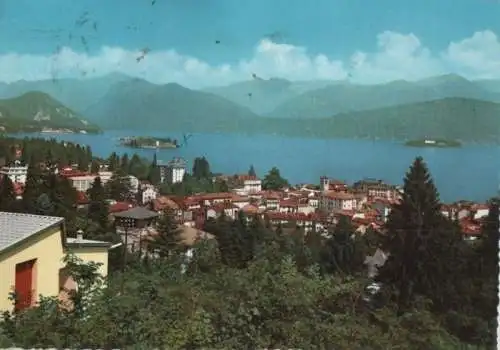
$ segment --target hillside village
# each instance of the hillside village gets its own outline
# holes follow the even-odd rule
[[[303,228],[306,233],[312,230],[326,233],[331,226],[336,224],[341,216],[348,217],[358,232],[362,234],[369,228],[382,231],[389,214],[391,206],[399,202],[403,192],[399,186],[388,184],[376,179],[364,179],[349,185],[342,181],[323,176],[319,180],[319,185],[307,184],[285,187],[279,190],[265,190],[259,177],[246,174],[214,175],[212,181],[222,181],[230,185],[229,192],[213,193],[199,193],[188,196],[162,195],[158,187],[145,180],[141,180],[131,175],[126,176],[132,193],[131,199],[127,201],[108,201],[110,216],[136,208],[142,208],[156,212],[160,215],[166,210],[174,211],[179,224],[199,230],[203,230],[206,220],[224,215],[232,219],[237,218],[240,211],[248,216],[258,216],[275,227],[279,225],[285,228]],[[480,234],[481,221],[488,215],[488,204],[462,201],[456,203],[442,203],[441,210],[443,215],[454,220],[458,220],[467,240],[476,240]],[[78,198],[75,204],[83,210],[89,203],[87,193],[98,176],[104,185],[111,179],[113,172],[104,169],[94,173],[77,170],[71,167],[54,170],[60,176],[68,179],[77,192]],[[158,166],[161,170],[161,183],[180,183],[188,171],[186,160],[175,158]],[[10,177],[20,199],[27,176],[28,167],[17,161],[10,165],[5,165],[1,168],[0,173]]]
[[[167,314],[175,322],[191,315],[192,290],[203,303],[195,312],[209,312],[210,321],[200,320],[205,328],[227,323],[241,305],[240,294],[246,292],[247,304],[262,303],[254,313],[271,308],[271,314],[282,312],[281,302],[294,304],[286,318],[302,322],[309,321],[311,308],[319,321],[310,321],[312,329],[323,322],[324,315],[339,316],[339,304],[349,323],[370,322],[372,312],[390,312],[386,322],[401,322],[398,329],[409,329],[396,314],[402,310],[411,310],[421,295],[449,311],[419,308],[415,317],[421,319],[429,312],[453,338],[446,340],[450,345],[460,341],[474,343],[476,334],[492,342],[491,327],[486,322],[494,315],[482,310],[494,304],[493,272],[498,226],[498,207],[494,198],[487,204],[469,202],[439,203],[439,195],[421,158],[416,158],[404,180],[404,187],[367,178],[349,184],[323,175],[317,184],[290,185],[275,166],[259,178],[252,165],[246,174],[213,174],[205,157],[196,157],[191,166],[185,159],[174,158],[166,162],[113,153],[106,159],[93,157],[89,147],[68,143],[38,139],[24,140],[21,147],[16,139],[4,139],[0,149],[4,157],[0,166],[0,274],[8,277],[0,282],[0,311],[8,311],[0,323],[0,346],[5,331],[4,344],[54,344],[53,338],[67,333],[69,324],[74,335],[62,344],[78,341],[84,348],[106,344],[116,322],[130,322],[128,308],[138,308],[160,326],[159,334],[173,329],[164,318]],[[407,307],[393,297],[394,278],[412,280],[424,273],[439,282],[439,287],[419,281],[423,292],[410,295]],[[194,340],[199,347],[219,344],[222,336],[228,342],[248,343],[250,340],[236,340],[241,332],[226,334],[221,330],[210,338],[202,337]],[[409,249],[397,235],[402,231],[419,234],[418,229],[432,232],[430,241],[416,243]],[[362,343],[373,337],[366,332],[374,332],[378,344],[394,344],[393,336],[387,338],[384,330],[369,324],[362,328]],[[150,344],[189,344],[191,331],[188,327],[180,341],[170,333]],[[112,335],[113,344],[127,345],[142,340],[137,330],[131,329],[131,340],[124,340],[119,333]],[[53,320],[44,341],[38,341],[40,314]],[[425,270],[414,277],[400,275],[400,266],[418,264]],[[415,198],[424,205],[424,226],[419,226],[418,218],[421,213],[413,208]],[[461,304],[458,326],[444,318],[456,309]],[[267,332],[276,339],[281,339],[281,331],[259,326],[259,332]],[[303,335],[303,346],[316,341],[316,334],[308,332]],[[461,329],[471,322],[478,328],[469,335],[462,335]],[[422,340],[422,349],[435,346],[434,336]],[[294,328],[266,316],[292,335]],[[412,340],[402,333],[400,341],[405,349]],[[101,336],[89,330],[107,326]],[[471,309],[465,301],[479,295]],[[296,301],[283,297],[284,293],[298,296]],[[28,338],[20,335],[25,328],[32,332]],[[135,322],[141,325],[146,319],[141,316]],[[173,310],[179,306],[189,308],[180,312]],[[111,315],[101,327],[103,315]],[[349,341],[349,336],[340,335],[342,342]],[[332,330],[339,328],[335,323],[328,323]],[[168,293],[158,300],[155,293]],[[264,335],[258,344],[268,344]],[[171,308],[165,315],[157,310]],[[248,327],[234,324],[237,330]],[[179,285],[186,294],[178,294]],[[261,285],[254,292],[255,281]],[[431,333],[434,326],[425,326]],[[223,305],[231,305],[226,312]],[[288,336],[281,342],[288,344]]]

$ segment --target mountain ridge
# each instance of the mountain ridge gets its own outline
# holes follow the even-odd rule
[[[476,84],[464,78],[458,79],[450,79],[450,76],[440,76],[431,79],[414,82],[402,81],[393,81],[386,84],[376,85],[362,85],[356,84],[342,85],[332,85],[319,89],[309,91],[283,103],[270,113],[266,114],[266,117],[281,118],[322,118],[341,113],[347,113],[356,111],[369,110],[403,104],[438,100],[450,97],[468,98],[496,102],[500,102],[500,94],[487,90]]]
[[[3,131],[40,131],[44,129],[67,129],[73,131],[98,132],[99,128],[85,119],[79,114],[68,108],[48,94],[38,91],[30,91],[14,98],[6,99],[0,99],[0,125]]]
[[[146,123],[149,128],[155,128],[168,126],[171,130],[179,130],[188,128],[192,131],[209,129],[221,123],[228,123],[237,124],[240,119],[254,119],[261,118],[248,109],[214,94],[190,89],[176,83],[170,83],[162,85],[153,84],[144,80],[135,80],[116,84],[108,91],[106,95],[85,111],[85,115],[91,120],[100,121],[101,126],[111,128],[129,128],[144,127]]]
[[[412,103],[363,111],[358,111],[339,114],[325,118],[303,119],[262,118],[251,125],[244,125],[246,132],[256,132],[277,133],[287,136],[329,138],[355,138],[396,140],[403,141],[426,138],[456,140],[464,142],[493,143],[500,144],[500,103],[463,98],[448,97],[440,100]]]

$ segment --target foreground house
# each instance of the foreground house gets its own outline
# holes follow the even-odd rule
[[[67,238],[64,223],[64,218],[5,212],[0,212],[0,312],[13,310],[13,302],[8,298],[14,293],[17,301],[16,306],[18,310],[36,305],[39,295],[64,297],[61,290],[70,286],[77,287],[65,270],[63,259],[66,254],[71,253],[84,262],[92,261],[102,264],[99,272],[105,277],[108,272],[108,251],[111,246],[108,242],[85,240],[80,236],[76,238]]]

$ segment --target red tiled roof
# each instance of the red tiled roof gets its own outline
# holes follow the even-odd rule
[[[324,196],[330,199],[341,200],[350,200],[355,199],[355,198],[354,194],[346,192],[339,192],[333,191],[329,191],[325,193]]]
[[[241,209],[244,213],[255,214],[259,212],[259,208],[253,205],[249,204],[247,205],[246,205]]]
[[[486,204],[480,203],[476,203],[478,204],[475,204],[471,206],[471,210],[475,210],[473,211],[480,210],[488,210],[489,208],[490,207]]]
[[[91,173],[83,171],[76,170],[69,168],[63,168],[65,169],[60,169],[59,174],[60,176],[65,177],[69,177],[67,178],[73,177],[88,176],[92,175]]]
[[[221,212],[225,209],[233,209],[234,207],[232,203],[228,202],[224,202],[220,203],[216,203],[209,207],[210,208],[216,210],[217,212]]]
[[[264,214],[271,220],[294,221],[320,221],[321,219],[320,215],[313,213],[306,214],[304,213],[289,213],[281,212],[269,211]]]
[[[85,192],[81,191],[77,191],[77,198],[76,203],[79,204],[83,205],[84,204],[88,204],[89,202],[88,196],[87,196]]]
[[[278,200],[283,196],[279,193],[270,191],[262,191],[259,193],[258,194],[262,196],[263,199],[270,200]]]
[[[178,210],[180,207],[178,203],[177,203],[173,200],[165,196],[160,196],[152,201],[153,208],[156,212],[157,211],[168,209]]]
[[[130,203],[126,202],[118,202],[109,206],[109,212],[112,213],[116,213],[124,211],[129,209],[133,207],[134,206]]]
[[[336,213],[337,215],[341,215],[346,216],[353,217],[355,213],[353,210],[341,210]]]
[[[240,175],[237,175],[237,179],[240,181],[254,180],[258,180],[259,179],[255,176],[247,175],[248,174],[244,174]]]
[[[297,207],[298,205],[297,201],[294,199],[284,199],[279,202],[279,205],[282,207]]]
[[[234,196],[234,194],[229,192],[223,192],[219,193],[209,193],[201,194],[189,197],[199,201],[210,200],[224,199],[231,200]]]
[[[467,219],[465,219],[460,221],[460,226],[462,230],[462,231],[465,235],[476,236],[481,234],[481,228],[480,224],[472,222]]]
[[[247,202],[251,199],[249,198],[244,196],[234,195],[232,199],[233,202]]]

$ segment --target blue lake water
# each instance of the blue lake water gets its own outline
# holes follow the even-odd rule
[[[324,175],[351,183],[365,177],[377,178],[395,184],[401,184],[405,173],[416,156],[421,155],[427,163],[440,193],[442,200],[447,202],[462,199],[483,201],[497,194],[500,181],[500,146],[469,145],[459,148],[436,149],[430,148],[409,148],[397,142],[335,139],[309,139],[262,135],[247,136],[235,134],[194,134],[188,141],[187,145],[178,149],[152,150],[132,149],[120,146],[116,138],[124,136],[138,136],[173,137],[182,140],[182,134],[156,132],[158,133],[134,131],[109,131],[101,135],[78,134],[22,134],[17,137],[35,136],[75,142],[90,145],[95,155],[106,157],[113,151],[119,153],[136,153],[151,159],[156,151],[158,159],[167,161],[176,156],[184,157],[190,165],[195,157],[204,156],[208,159],[213,172],[229,173],[246,172],[252,163],[259,176],[263,176],[272,166],[277,166],[284,177],[293,183],[319,183],[319,177]]]

